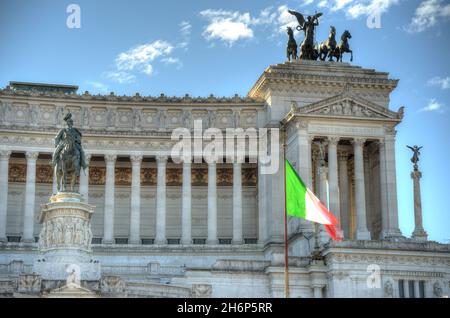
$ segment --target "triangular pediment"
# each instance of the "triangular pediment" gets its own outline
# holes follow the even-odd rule
[[[299,115],[311,115],[333,117],[346,117],[357,118],[374,119],[397,120],[401,120],[403,115],[401,110],[397,113],[383,107],[360,97],[347,94],[342,94],[311,104],[301,107],[296,107],[295,113]]]

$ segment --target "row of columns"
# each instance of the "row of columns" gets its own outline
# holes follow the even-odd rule
[[[36,177],[36,164],[39,152],[26,152],[27,166],[26,191],[22,242],[34,242],[35,185]],[[109,154],[104,156],[106,165],[103,244],[114,244],[115,176],[115,163],[118,156]],[[140,173],[143,155],[131,155],[132,176],[131,191],[130,232],[129,240],[130,244],[140,244],[141,240],[140,228],[141,212],[141,196]],[[157,156],[156,229],[155,244],[167,244],[166,229],[166,174],[167,156]],[[191,162],[183,161],[182,203],[182,225],[181,244],[192,244],[192,211],[191,188]],[[207,225],[207,244],[218,244],[217,217],[217,184],[216,163],[208,163],[208,202]],[[242,203],[242,171],[240,163],[233,163],[233,229],[232,244],[242,244],[243,240]],[[6,241],[6,227],[7,211],[9,158],[12,151],[1,151],[0,156],[0,241]],[[89,172],[87,167],[86,172],[80,174],[80,193],[88,201],[89,185]],[[89,163],[92,155],[86,154],[86,162]],[[53,192],[56,193],[56,183],[54,177]]]
[[[329,205],[329,209],[340,220],[342,215],[349,212],[350,206],[348,195],[350,189],[348,179],[348,154],[344,152],[338,152],[338,144],[341,138],[333,136],[327,137],[328,151],[328,167],[318,167],[319,175],[317,181],[324,184],[318,188],[325,190],[327,181],[329,191],[328,195],[325,191],[320,191],[319,196],[324,203]],[[395,136],[387,136],[379,141],[380,157],[380,185],[381,199],[382,229],[381,238],[401,236],[398,224],[398,214],[395,161]],[[363,151],[366,139],[362,138],[356,138],[352,140],[354,156],[355,207],[356,213],[356,240],[370,240],[371,236],[367,226],[366,209],[365,171]],[[312,160],[311,147],[314,136],[309,135],[305,128],[299,127],[298,132],[299,157],[298,172],[308,187],[312,188],[312,173],[311,164]]]

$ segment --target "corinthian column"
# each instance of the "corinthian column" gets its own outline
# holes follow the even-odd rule
[[[25,205],[24,218],[23,229],[23,233],[22,242],[34,242],[34,224],[35,202],[35,192],[36,170],[36,163],[39,153],[37,152],[26,152],[27,164],[26,190]]]
[[[190,157],[188,161],[186,158],[183,162],[183,175],[182,198],[182,229],[181,244],[192,244],[192,230],[191,226],[192,220],[191,222],[192,216],[191,211],[192,207],[191,198],[191,161]]]
[[[357,229],[356,238],[359,240],[370,240],[370,233],[367,228],[366,213],[365,186],[364,168],[363,151],[363,147],[366,139],[358,138],[353,141],[354,149],[354,163],[355,195],[355,203],[357,218]]]
[[[89,197],[89,165],[91,158],[91,154],[85,154],[85,160],[87,165],[88,165],[84,171],[81,167],[80,174],[80,193],[83,197],[86,203],[88,203]]]
[[[339,183],[340,205],[340,216],[341,228],[343,231],[343,237],[349,234],[349,220],[350,216],[349,201],[349,191],[348,168],[348,152],[342,150],[339,154]]]
[[[207,240],[207,244],[218,244],[217,231],[217,188],[216,167],[216,163],[208,163],[208,216],[207,225],[208,223],[207,229],[208,235]]]
[[[106,167],[105,197],[104,212],[104,231],[103,244],[114,244],[114,226],[115,192],[115,162],[118,156],[114,155],[105,155]]]
[[[7,214],[8,190],[8,183],[9,163],[9,159],[12,151],[0,151],[0,242],[7,242],[6,230]]]
[[[243,240],[242,231],[243,224],[242,223],[242,182],[241,163],[235,162],[233,165],[233,233],[232,244],[242,244]]]
[[[382,239],[388,237],[389,225],[388,211],[387,198],[387,190],[386,167],[385,143],[384,140],[380,140],[378,144],[379,148],[379,159],[380,181],[380,188],[381,210],[382,228],[380,236]]]
[[[131,197],[130,227],[130,232],[129,236],[130,244],[141,244],[140,231],[140,220],[141,198],[140,189],[141,191],[140,182],[140,177],[141,165],[143,157],[142,155],[131,155],[132,171]]]
[[[427,234],[423,227],[422,212],[421,198],[420,181],[422,174],[417,168],[410,174],[413,180],[414,192],[414,206],[415,228],[412,237],[414,240],[421,241],[427,241]]]
[[[340,139],[339,137],[328,137],[328,157],[329,179],[329,210],[335,215],[338,220],[340,220],[340,199],[339,195],[338,174],[337,145]]]
[[[156,212],[156,231],[155,244],[159,244],[159,245],[167,243],[166,234],[166,172],[167,156],[157,156],[157,190],[156,199],[157,203]]]
[[[385,145],[386,167],[387,200],[389,223],[388,237],[397,237],[402,236],[401,232],[399,228],[398,217],[397,187],[396,184],[396,169],[395,146],[395,135],[386,135],[385,138]]]

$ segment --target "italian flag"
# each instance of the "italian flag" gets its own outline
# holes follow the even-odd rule
[[[337,231],[338,221],[335,217],[314,194],[311,190],[306,187],[304,183],[291,165],[288,160],[285,160],[285,172],[286,210],[287,215],[304,219],[324,225],[325,228],[333,240],[338,241],[342,239],[337,236]]]

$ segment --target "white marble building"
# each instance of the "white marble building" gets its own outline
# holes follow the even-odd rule
[[[42,291],[62,286],[57,282],[47,281],[33,271],[33,264],[38,260],[39,214],[42,206],[56,190],[50,162],[56,131],[63,126],[62,117],[69,109],[74,116],[75,126],[82,130],[84,147],[89,161],[89,173],[80,177],[79,188],[86,201],[95,206],[92,222],[92,261],[99,264],[102,277],[100,281],[84,281],[83,286],[106,295],[134,297],[284,297],[283,221],[283,169],[272,175],[261,174],[258,163],[249,156],[244,164],[174,163],[169,156],[174,142],[169,138],[176,127],[192,128],[194,119],[202,119],[205,127],[286,128],[287,157],[310,188],[320,195],[341,222],[344,241],[337,243],[329,241],[322,230],[315,236],[313,224],[299,219],[289,219],[290,297],[444,297],[450,293],[450,246],[400,232],[398,222],[395,146],[396,128],[403,118],[403,108],[390,111],[389,98],[398,81],[390,79],[387,73],[340,63],[302,61],[269,66],[245,97],[220,98],[212,96],[206,98],[161,96],[157,97],[77,94],[75,86],[13,83],[0,92],[0,295],[7,297],[22,295],[41,295]],[[311,255],[318,237],[322,260],[312,260]],[[319,141],[325,146],[325,163],[319,160]]]

